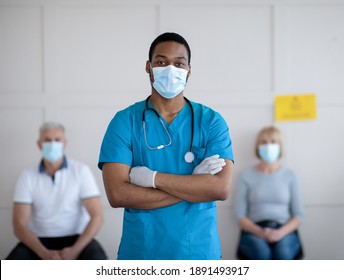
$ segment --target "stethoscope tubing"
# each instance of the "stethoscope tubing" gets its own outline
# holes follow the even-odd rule
[[[172,142],[171,137],[160,116],[158,112],[153,108],[148,106],[148,102],[151,96],[147,96],[145,103],[146,106],[142,113],[142,122],[144,130],[144,134],[145,142],[148,148],[150,149],[154,149],[149,146],[147,142],[146,132],[145,119],[145,115],[147,111],[153,111],[156,115],[159,120],[162,124],[166,131],[170,141],[168,144],[164,145],[160,145],[155,149],[160,149],[166,146],[169,146]],[[191,110],[191,140],[190,144],[189,153],[193,154],[192,149],[193,148],[194,136],[194,110],[192,105],[190,101],[185,96],[183,97],[188,104]]]

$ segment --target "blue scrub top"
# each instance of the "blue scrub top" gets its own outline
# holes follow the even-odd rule
[[[172,138],[172,145],[159,150],[150,150],[145,143],[142,121],[142,114],[145,108],[145,101],[141,101],[117,113],[110,123],[105,134],[101,148],[98,166],[101,170],[104,162],[116,162],[126,164],[131,167],[144,166],[159,172],[181,175],[191,175],[194,169],[204,158],[217,154],[222,158],[233,160],[232,145],[227,124],[220,114],[205,106],[191,101],[195,116],[193,152],[196,158],[191,164],[184,161],[184,154],[190,150],[192,124],[191,119],[191,108],[187,103],[169,126],[162,118]],[[124,213],[122,237],[117,259],[220,259],[221,253],[217,225],[216,202],[193,203],[184,201],[174,205],[162,208],[150,210],[125,209]],[[154,112],[146,111],[145,118],[147,143],[151,147],[169,143],[168,135]],[[150,102],[149,107],[153,107]]]

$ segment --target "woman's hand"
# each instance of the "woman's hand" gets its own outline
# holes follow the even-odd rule
[[[277,242],[283,238],[284,236],[283,232],[281,230],[277,229],[267,228],[263,228],[264,232],[265,240],[266,240],[271,243],[273,243]]]

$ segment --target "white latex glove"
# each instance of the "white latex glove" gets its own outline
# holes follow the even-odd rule
[[[219,155],[214,155],[204,159],[198,166],[197,165],[193,171],[193,174],[209,174],[213,175],[216,174],[222,170],[222,167],[226,165],[225,159],[219,158]]]
[[[153,171],[148,168],[144,166],[139,166],[132,168],[129,175],[130,177],[130,182],[136,185],[144,187],[151,187],[155,188],[155,178],[157,171]]]

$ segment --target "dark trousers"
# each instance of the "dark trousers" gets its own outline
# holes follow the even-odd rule
[[[99,243],[94,239],[84,248],[84,250],[79,254],[78,260],[106,260],[107,258],[105,252]],[[75,243],[79,236],[80,235],[74,235],[72,236],[61,237],[53,238],[39,238],[42,244],[47,248],[53,250],[60,250],[66,247],[70,247]],[[10,253],[6,259],[9,260],[40,260],[41,258],[34,252],[23,243],[21,241]]]

